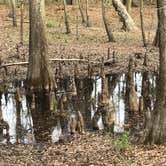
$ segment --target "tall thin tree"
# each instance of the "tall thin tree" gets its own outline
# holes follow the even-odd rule
[[[17,22],[16,11],[16,0],[10,0],[11,5],[12,9],[12,13],[13,25],[15,28],[17,26]]]
[[[78,4],[81,16],[82,21],[83,25],[85,23],[85,19],[82,6],[81,0],[78,0]]]
[[[126,8],[129,14],[131,12],[132,2],[132,0],[126,0]]]
[[[102,15],[105,28],[108,38],[109,42],[115,42],[115,40],[111,29],[107,18],[106,17],[105,1],[106,0],[102,0]]]
[[[143,0],[140,0],[140,14],[141,24],[142,38],[143,44],[145,48],[147,45],[146,36],[144,26],[144,22],[143,9]]]
[[[86,14],[86,26],[89,27],[90,26],[89,17],[89,12],[88,14],[89,6],[89,2],[90,1],[86,0],[85,8]]]
[[[20,43],[23,44],[23,26],[24,18],[23,14],[24,6],[24,1],[22,0],[20,2]]]
[[[67,13],[67,11],[66,7],[67,9],[66,4],[66,0],[63,0],[64,10],[64,17],[65,21],[66,31],[67,34],[71,32],[70,30],[69,21]]]

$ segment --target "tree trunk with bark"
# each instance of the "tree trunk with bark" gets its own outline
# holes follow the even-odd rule
[[[66,31],[67,34],[71,32],[70,30],[69,21],[67,13],[66,4],[66,0],[63,0],[64,10],[64,17],[65,21]]]
[[[155,37],[152,44],[154,45],[152,46],[159,47],[159,22],[157,28],[156,32]]]
[[[68,0],[66,1],[68,5],[72,5],[73,4],[73,0]]]
[[[152,44],[157,47],[159,47],[159,20],[158,23],[157,28],[154,40]],[[159,19],[159,14],[160,10],[157,10],[157,13]],[[159,4],[157,0],[157,8],[159,8]]]
[[[16,11],[16,0],[10,0],[11,5],[12,9],[12,13],[13,25],[15,28],[17,26],[17,22]]]
[[[143,0],[140,0],[140,14],[141,24],[142,38],[143,42],[143,46],[146,47],[147,45],[145,31],[144,26],[144,22],[143,9]]]
[[[113,132],[114,122],[114,113],[115,111],[113,103],[110,100],[110,96],[108,86],[108,78],[105,76],[104,71],[104,62],[103,64],[102,62],[101,71],[102,86],[102,90],[101,95],[99,95],[98,109],[101,111],[102,119],[104,127],[104,130],[110,132],[114,133]],[[101,61],[103,62],[103,60]]]
[[[82,21],[83,25],[85,23],[85,19],[82,6],[81,1],[82,0],[78,0],[78,4],[81,16]]]
[[[88,8],[89,8],[88,4],[89,4],[88,0],[86,0],[85,9],[86,7],[85,11],[86,9],[86,26],[89,27],[90,26],[89,19]]]
[[[56,106],[55,95],[54,91],[56,86],[53,73],[48,62],[48,57],[47,59],[48,52],[46,35],[45,28],[45,1],[43,0],[29,0],[29,12],[30,22],[29,45],[29,63],[27,77],[27,90],[33,93],[34,94],[28,93],[28,99],[30,104],[32,100],[33,102],[32,116],[34,127],[35,132],[35,136],[38,141],[37,136],[38,135],[43,135],[43,133],[47,133],[48,138],[49,137],[51,129],[51,119],[50,121],[51,115],[51,111],[56,111]],[[45,137],[40,139],[46,140],[46,135]]]
[[[44,8],[45,4],[44,5],[44,0],[30,0],[29,2],[30,8],[29,6],[30,20],[30,25],[29,44],[29,63],[27,77],[28,88],[31,90],[37,91],[39,92],[44,90],[45,91],[50,91],[55,89],[55,84],[54,77],[49,65],[47,56],[48,52],[47,47],[47,42],[45,30],[45,22],[44,18],[45,12]]]
[[[105,0],[102,0],[102,15],[105,28],[108,38],[109,42],[115,42],[115,40],[112,32],[107,18],[106,17],[106,13],[105,9],[106,11],[105,6]]]
[[[132,2],[132,0],[126,0],[126,8],[129,14],[131,12]]]
[[[122,0],[112,0],[112,3],[115,9],[118,13],[118,14],[120,17],[123,23],[123,28],[124,26],[125,30],[129,31],[137,29],[137,28],[133,20],[127,11],[126,8],[121,1]]]
[[[146,143],[162,144],[166,144],[166,34],[165,30],[166,26],[166,8],[164,8],[165,4],[166,4],[166,0],[158,0],[158,4],[160,9],[158,20],[159,18],[159,29],[160,27],[159,36],[159,45],[160,61],[159,76],[157,84],[157,91],[155,107],[153,113],[154,111],[152,118],[152,125],[150,125],[148,131],[146,132],[145,130],[144,135],[144,140],[142,140]]]
[[[20,19],[20,43],[23,44],[23,26],[24,18],[23,14],[24,8],[24,4],[23,0],[19,2],[21,3],[20,6],[20,16],[21,14]]]

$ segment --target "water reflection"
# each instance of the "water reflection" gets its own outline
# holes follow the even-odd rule
[[[16,90],[12,83],[9,86],[7,97],[7,102],[6,99],[5,94],[2,94],[1,101],[1,111],[2,109],[3,120],[7,122],[9,126],[10,143],[16,143],[16,142],[28,144],[31,143],[35,143],[35,141],[39,141],[37,136],[42,137],[40,134],[41,130],[42,130],[49,135],[52,142],[58,142],[60,138],[61,138],[63,134],[63,130],[60,123],[60,120],[49,120],[46,118],[43,120],[45,125],[47,120],[48,122],[45,127],[41,127],[43,124],[42,117],[40,117],[41,112],[40,112],[34,116],[31,115],[37,111],[32,110],[32,113],[30,110],[30,103],[27,102],[27,98],[24,92],[22,95],[20,117],[21,123],[19,127],[16,124],[17,117],[16,102],[14,94],[15,90]],[[110,102],[114,104],[115,109],[115,113],[114,132],[116,133],[120,133],[124,132],[125,114],[125,98],[126,78],[125,74],[118,77],[118,80],[115,84],[112,94],[110,94]],[[93,98],[93,103],[89,106],[91,111],[90,120],[94,116],[94,112],[97,110],[98,104],[98,94],[101,93],[102,88],[101,83],[102,82],[100,77],[93,78],[93,91],[87,95],[91,95],[92,100]],[[137,97],[141,96],[142,86],[142,73],[134,73],[134,80],[137,92]],[[153,91],[155,91],[156,83],[156,78],[154,75],[150,75],[150,83],[151,81]],[[85,100],[86,97],[83,96],[88,93],[84,93],[88,90],[83,87],[85,89],[82,94],[79,95],[80,100]],[[98,123],[99,129],[103,129],[102,117],[99,117]],[[155,100],[155,93],[152,93],[153,97],[152,108],[153,108]],[[0,143],[7,143],[7,138],[3,138]],[[73,109],[73,106],[70,102],[68,111]],[[21,87],[22,91],[25,92],[22,83]],[[3,129],[3,134],[5,134],[7,130]],[[111,87],[113,82],[109,81]],[[79,82],[81,88],[82,84],[83,83]],[[76,104],[79,102],[77,98]],[[81,107],[85,109],[88,109],[85,107]],[[86,103],[86,100],[82,104]],[[108,76],[111,78],[113,76]],[[42,106],[39,107],[42,109]],[[79,93],[81,93],[81,89],[80,91]],[[88,98],[89,101],[89,97]]]
[[[6,102],[4,93],[2,96],[2,101],[1,99],[2,107],[1,105],[2,109],[2,113],[4,121],[6,121],[8,123],[9,127],[9,131],[10,141],[11,143],[15,143],[16,141],[16,104],[14,98],[14,94],[10,94],[10,92],[7,97],[7,104]],[[2,141],[6,143],[7,140]]]
[[[123,75],[120,77],[120,81],[117,84],[114,90],[112,98],[109,100],[113,100],[113,102],[115,106],[115,117],[114,132],[118,133],[122,133],[124,131],[124,127],[125,113],[125,106],[124,102],[125,104],[124,93],[124,88],[125,84],[124,86],[125,75]]]

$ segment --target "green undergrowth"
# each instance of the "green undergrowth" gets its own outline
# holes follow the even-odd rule
[[[113,146],[116,151],[120,152],[124,152],[129,149],[130,149],[131,144],[129,138],[129,133],[128,132],[124,132],[120,137],[119,135],[114,137],[113,142]]]

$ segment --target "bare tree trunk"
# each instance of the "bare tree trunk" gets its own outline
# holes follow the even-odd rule
[[[48,59],[47,56],[48,52],[47,47],[47,41],[45,31],[45,8],[44,10],[45,5],[45,1],[43,0],[29,0],[29,5],[30,5],[29,9],[30,19],[30,25],[29,44],[29,63],[27,77],[28,88],[31,90],[38,91],[40,92],[44,90],[45,91],[50,91],[55,89],[55,83],[53,74],[48,63]]]
[[[158,20],[159,18],[159,29],[160,27],[159,36],[160,41],[159,44],[160,61],[159,78],[157,84],[157,91],[156,100],[153,117],[152,118],[152,127],[150,126],[148,130],[148,134],[147,132],[144,133],[146,137],[145,136],[144,142],[146,143],[148,142],[158,144],[166,144],[166,41],[166,34],[165,30],[166,26],[166,8],[162,7],[166,5],[166,0],[158,0],[158,2],[160,10]]]
[[[145,111],[149,108],[150,111],[152,111],[151,104],[151,92],[152,94],[151,88],[151,84],[149,78],[149,73],[150,72],[147,71],[143,72],[142,79],[142,91],[141,93],[143,97],[144,105],[144,109]],[[146,53],[144,59],[144,64],[143,64],[145,68],[148,67],[148,58]]]
[[[2,107],[1,99],[2,101],[2,94],[3,94],[1,90],[1,85],[0,88],[0,135],[4,134],[3,133],[3,119],[1,105]]]
[[[83,25],[85,22],[85,20],[82,7],[81,0],[78,0],[78,4],[81,16],[82,20]]]
[[[115,40],[112,32],[108,21],[106,17],[105,4],[105,0],[102,0],[102,15],[105,28],[109,41],[110,42],[115,42]]]
[[[13,22],[13,26],[16,27],[17,26],[17,22],[16,11],[16,0],[10,0],[12,9],[12,14]]]
[[[126,8],[129,14],[131,12],[132,2],[132,0],[126,0]]]
[[[154,45],[152,46],[159,47],[159,22],[158,25],[155,36],[154,40],[152,44]]]
[[[46,140],[51,137],[50,136],[52,122],[50,118],[51,118],[51,111],[56,111],[56,103],[55,98],[52,94],[54,94],[55,87],[55,83],[54,76],[49,65],[47,56],[48,52],[46,35],[45,28],[45,1],[43,0],[29,0],[29,14],[30,22],[29,45],[29,63],[28,68],[26,86],[27,84],[27,90],[33,93],[33,95],[28,93],[27,92],[29,103],[33,105],[32,115],[34,130],[36,140]],[[51,106],[53,102],[54,106]]]
[[[114,121],[114,110],[115,112],[114,108],[113,103],[110,102],[110,96],[108,86],[108,79],[109,78],[105,77],[104,70],[104,63],[102,63],[101,70],[102,86],[102,92],[100,96],[99,94],[99,98],[98,109],[101,110],[103,124],[104,126],[104,130],[108,131],[113,133]]]
[[[16,104],[16,110],[17,108],[16,117],[16,131],[17,129],[16,133],[18,134],[16,134],[17,138],[15,139],[17,139],[17,143],[20,143],[22,130],[21,123],[21,101],[22,99],[20,93],[19,85],[17,85],[16,90],[15,98]]]
[[[67,34],[71,32],[70,29],[68,17],[67,13],[66,4],[66,0],[63,0],[64,10],[65,24],[66,28],[66,32]]]
[[[20,20],[20,43],[23,44],[23,24],[24,20],[23,16],[24,2],[23,1],[19,2],[21,3],[20,6],[20,11],[21,15]]]
[[[152,44],[157,47],[159,47],[159,30],[160,24],[159,26],[159,22],[158,20],[158,24],[155,36],[154,40]],[[159,14],[160,10],[157,10],[157,13],[159,19]],[[157,8],[159,8],[159,4],[157,0]]]
[[[68,0],[66,1],[68,5],[72,5],[73,4],[73,0]]]
[[[85,4],[86,10],[86,26],[89,27],[90,25],[89,20],[88,7],[89,9],[88,2],[89,4],[88,0],[86,0],[86,6]]]
[[[130,113],[133,114],[138,111],[138,98],[136,93],[134,80],[134,76],[133,76],[135,68],[134,60],[132,57],[129,61],[128,71],[126,81],[126,106],[128,106],[129,110]]]
[[[115,9],[118,13],[118,14],[120,17],[124,25],[123,25],[125,29],[126,30],[130,31],[133,30],[137,29],[137,28],[133,20],[129,14],[128,13],[125,7],[122,3],[121,0],[112,0],[112,3]]]
[[[140,0],[140,15],[141,23],[142,37],[144,47],[148,46],[147,45],[145,31],[144,26],[144,22],[143,9],[143,0]]]

